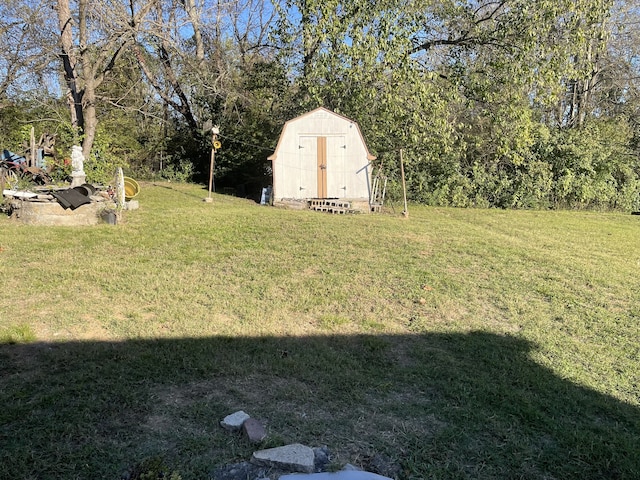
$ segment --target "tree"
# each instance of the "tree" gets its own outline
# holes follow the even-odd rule
[[[79,0],[57,0],[56,8],[59,28],[59,58],[61,62],[72,126],[81,140],[85,158],[89,158],[95,137],[97,124],[97,90],[113,70],[119,58],[133,42],[133,32],[132,25],[150,9],[153,2],[146,2],[136,10],[134,0],[130,1],[131,17],[127,13],[126,6],[119,2]]]
[[[200,32],[200,19],[197,13],[194,0],[186,0],[185,2],[163,1],[149,2],[150,8],[147,15],[139,15],[132,9],[130,22],[136,30],[133,47],[136,58],[145,76],[162,100],[175,111],[181,115],[194,133],[198,130],[198,121],[194,113],[191,99],[182,85],[183,79],[180,74],[186,66],[187,56],[183,55],[182,49],[186,43],[182,30],[178,25],[186,22],[194,31],[196,59],[199,68],[204,60],[204,49]],[[186,19],[179,18],[188,12]]]
[[[247,102],[254,94],[246,87],[270,62],[267,35],[274,13],[265,2],[254,0],[241,0],[209,3],[193,0],[192,1],[161,1],[136,25],[137,35],[134,51],[144,75],[167,107],[181,118],[187,127],[178,130],[190,139],[184,151],[201,171],[208,171],[211,144],[209,135],[202,135],[202,125],[208,120],[221,126],[223,135],[242,134],[250,123],[259,128],[264,124],[244,117],[265,107],[248,107]],[[245,150],[238,142],[239,150],[234,153],[222,151],[218,157],[222,173],[238,170],[229,163],[235,158],[241,164],[245,157],[240,154]],[[176,155],[175,160],[179,162],[181,158]]]
[[[606,49],[612,4],[610,0],[558,1],[544,0],[416,1],[377,1],[373,9],[368,1],[286,0],[283,4],[277,35],[287,59],[297,59],[290,70],[309,105],[320,104],[342,111],[359,120],[374,137],[370,143],[381,158],[403,145],[407,152],[407,173],[412,197],[426,202],[491,205],[504,207],[542,205],[551,194],[553,181],[552,168],[544,142],[554,141],[549,132],[565,118],[578,127],[590,116],[596,75],[601,71],[594,68]],[[561,98],[564,103],[555,121],[547,113],[558,106]]]
[[[0,6],[0,41],[3,47],[3,53],[0,57],[0,109],[10,105],[10,97],[18,99],[30,89],[42,88],[47,86],[47,69],[50,59],[49,55],[43,55],[43,51],[47,51],[49,43],[47,38],[44,34],[46,19],[45,14],[46,10],[44,2],[23,2],[16,0],[5,0]]]

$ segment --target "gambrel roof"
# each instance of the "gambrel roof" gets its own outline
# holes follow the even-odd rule
[[[284,125],[281,133],[279,137],[278,143],[273,154],[268,157],[267,159],[272,161],[276,159],[283,143],[283,139],[289,126],[294,123],[298,123],[308,117],[316,116],[319,112],[323,112],[329,115],[339,118],[348,122],[355,127],[365,149],[367,156],[367,160],[371,161],[376,159],[376,156],[372,155],[369,151],[359,126],[356,122],[342,115],[336,113],[324,107],[318,107],[318,108],[303,114],[288,121]],[[307,132],[311,134],[315,132]]]

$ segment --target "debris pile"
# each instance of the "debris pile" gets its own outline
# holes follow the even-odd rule
[[[71,188],[65,187],[56,187],[50,186],[33,188],[34,191],[12,190],[3,190],[3,195],[11,200],[27,201],[43,203],[52,202],[57,202],[65,209],[69,209],[74,210],[83,205],[95,202],[115,201],[115,195],[111,187],[104,188],[98,185],[86,184]]]
[[[255,451],[249,461],[219,467],[211,473],[211,480],[364,480],[392,480],[391,478],[374,473],[363,471],[350,464],[345,465],[340,471],[332,472],[327,471],[330,465],[330,450],[325,446],[313,448],[297,443]],[[238,411],[225,417],[219,424],[226,430],[232,432],[241,432],[250,443],[255,444],[262,443],[267,437],[267,433],[262,423],[243,411]]]
[[[12,218],[18,219],[25,223],[45,225],[89,225],[99,223],[100,220],[114,224],[116,203],[115,190],[111,187],[105,187],[98,185],[86,183],[72,188],[66,187],[46,186],[34,187],[29,190],[16,190],[10,189],[1,191],[5,199],[4,208]]]

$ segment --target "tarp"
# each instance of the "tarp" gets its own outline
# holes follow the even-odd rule
[[[91,199],[79,191],[75,189],[70,189],[51,193],[57,200],[60,205],[65,209],[69,209],[74,210],[80,206],[86,204],[91,203]]]

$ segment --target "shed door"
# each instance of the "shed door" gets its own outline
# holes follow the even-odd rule
[[[347,197],[346,185],[347,171],[345,163],[346,146],[344,136],[331,136],[326,138],[326,185],[327,183],[326,197],[331,198],[343,198]]]
[[[295,187],[294,198],[315,198],[318,196],[317,191],[317,177],[318,163],[317,159],[318,145],[317,137],[313,136],[300,136],[298,140],[299,164],[297,170],[290,172],[290,178],[296,183]]]
[[[317,140],[317,198],[327,198],[327,137],[318,137]]]
[[[317,136],[300,136],[298,149],[300,153],[300,174],[301,190],[304,190],[306,198],[341,198],[346,196],[345,143],[345,136]],[[306,178],[307,174],[312,174],[312,178]]]

